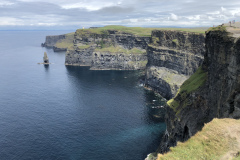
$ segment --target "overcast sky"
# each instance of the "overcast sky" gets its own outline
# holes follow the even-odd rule
[[[0,0],[0,29],[13,29],[17,28],[40,29],[75,29],[85,27],[111,25],[140,26],[141,27],[168,27],[172,26],[183,27],[196,27],[217,25],[230,20],[240,21],[240,0],[38,0]]]

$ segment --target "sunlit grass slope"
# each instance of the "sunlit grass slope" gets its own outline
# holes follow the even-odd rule
[[[164,155],[160,154],[158,156],[158,160],[219,160],[240,159],[240,120],[230,119],[214,119],[203,127],[202,131],[199,131],[196,135],[192,136],[189,140],[183,143],[179,142],[176,147],[171,147],[170,149],[171,151]]]

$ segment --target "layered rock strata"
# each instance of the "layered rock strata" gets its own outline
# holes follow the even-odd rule
[[[53,48],[58,41],[66,38],[66,36],[64,35],[53,35],[51,36],[46,36],[45,42],[41,44],[43,46],[41,47]]]
[[[62,35],[47,36],[45,42],[46,43],[42,43],[42,47],[53,48],[53,49],[54,52],[58,52],[67,51],[68,49],[72,49],[73,47],[74,33],[70,33]]]
[[[159,152],[165,152],[169,150],[169,147],[176,145],[177,141],[184,141],[193,135],[198,131],[201,130],[205,123],[209,122],[214,118],[240,118],[240,45],[240,38],[236,38],[232,33],[227,32],[224,27],[216,27],[206,33],[206,52],[204,56],[204,61],[201,67],[188,80],[184,82],[176,96],[168,102],[166,117],[167,128],[166,133],[162,140],[159,150]]]
[[[145,82],[145,86],[151,88],[159,93],[168,99],[174,97],[182,83],[191,75],[195,72],[202,62],[205,49],[204,44],[205,46],[204,40],[205,38],[203,34],[183,32],[179,31],[172,31],[156,30],[152,31],[151,44],[150,43],[147,49],[148,61]],[[166,74],[162,74],[163,71]]]
[[[80,29],[76,31],[74,35],[72,47],[68,47],[68,51],[66,52],[65,63],[66,65],[85,66],[89,66],[95,70],[132,70],[145,69],[147,64],[146,76],[145,81],[145,86],[158,92],[166,98],[171,98],[176,94],[179,87],[191,74],[193,74],[202,62],[205,50],[204,43],[204,35],[202,34],[177,31],[172,31],[156,30],[152,31],[151,37],[143,37],[118,30],[111,29],[105,30],[101,30],[101,27],[96,29]],[[45,44],[49,46],[51,45],[56,46],[66,46],[66,42],[69,43],[69,40],[64,43],[59,43],[63,45],[59,45],[53,44],[61,42],[64,40],[59,40],[54,36],[51,38],[47,36]],[[72,39],[70,38],[66,38],[66,34],[65,39]],[[53,42],[50,42],[52,38]],[[162,74],[163,71],[166,74]],[[60,36],[60,38],[65,38]]]
[[[90,29],[86,30],[77,30],[74,36],[74,50],[68,50],[66,54],[65,64],[68,65],[91,66],[91,69],[98,70],[108,70],[112,69],[117,70],[134,70],[142,69],[146,68],[147,58],[145,50],[147,45],[150,41],[150,37],[140,37],[132,34],[116,31],[118,30],[106,30],[103,32],[97,33],[91,32],[95,29]]]
[[[131,54],[119,53],[101,52],[94,52],[93,54],[93,58],[91,66],[92,71],[93,70],[100,70],[104,69],[115,70],[132,70],[145,69],[147,62],[147,57],[146,53],[144,54]]]

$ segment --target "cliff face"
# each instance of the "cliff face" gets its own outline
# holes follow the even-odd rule
[[[67,49],[71,49],[73,46],[73,33],[69,33],[67,34],[62,35],[46,36],[46,38],[45,43],[42,43],[42,47],[53,48],[54,52],[68,51],[67,50]]]
[[[89,29],[87,30],[77,30],[74,36],[74,49],[68,51],[66,54],[65,64],[68,65],[91,66],[91,69],[100,70],[106,70],[113,69],[122,70],[120,69],[127,70],[133,70],[142,69],[146,68],[147,58],[145,50],[150,40],[150,37],[141,37],[131,34],[114,30],[105,30],[97,33],[94,29]]]
[[[88,66],[95,70],[132,70],[145,69],[147,64],[145,83],[145,86],[158,92],[165,98],[169,99],[175,96],[180,86],[189,76],[195,72],[203,60],[203,55],[205,51],[204,42],[204,35],[192,32],[174,31],[155,30],[151,32],[151,38],[150,35],[150,29],[137,28],[117,27],[119,29],[112,29],[104,27],[103,28],[89,29],[79,29],[73,34],[66,34],[65,39],[57,40],[55,36],[51,38],[47,36],[45,44],[49,44],[52,39],[51,45],[54,45],[54,50],[57,51],[68,48],[65,59],[65,65]],[[147,31],[145,36],[141,33]],[[60,36],[58,37],[65,38]]]
[[[240,45],[240,39],[232,36],[232,34],[227,32],[223,29],[210,30],[206,35],[206,51],[203,64],[188,80],[184,82],[175,98],[168,101],[166,117],[167,128],[166,133],[161,143],[159,150],[161,152],[167,152],[170,146],[175,146],[177,141],[184,141],[193,135],[198,131],[201,130],[204,124],[210,121],[214,118],[240,118]]]
[[[101,52],[94,52],[93,54],[93,58],[92,62],[91,69],[97,69],[95,70],[101,69],[120,70],[130,70],[145,69],[147,62],[147,55],[145,54],[131,54],[117,53]]]
[[[45,43],[42,43],[42,46],[45,47],[53,48],[56,43],[57,43],[57,41],[64,39],[65,39],[65,35],[55,35],[51,36],[46,36],[46,38]]]
[[[95,46],[88,46],[87,48],[79,49],[77,46],[76,50],[69,50],[66,52],[65,61],[65,65],[69,65],[82,66],[91,66],[92,61],[93,51],[95,50]]]
[[[167,98],[172,98],[177,92],[182,83],[191,75],[195,72],[202,62],[205,49],[205,38],[203,34],[182,32],[180,31],[170,31],[154,30],[152,34],[151,44],[147,48],[148,61],[146,75],[145,85],[153,89],[158,92],[162,95]],[[166,74],[162,74],[163,71]]]

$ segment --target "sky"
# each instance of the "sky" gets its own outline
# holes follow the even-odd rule
[[[229,22],[231,20],[240,21],[240,0],[229,0],[231,1],[223,0],[0,0],[0,30],[13,29],[48,29],[50,30],[73,29],[104,26],[107,25],[119,25],[145,27],[211,27],[211,26]]]

